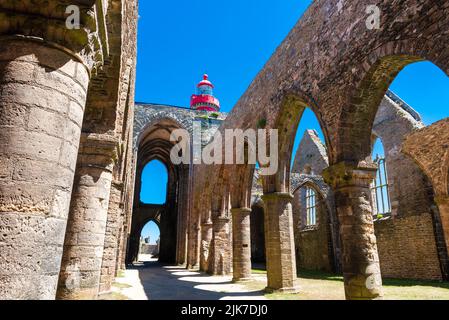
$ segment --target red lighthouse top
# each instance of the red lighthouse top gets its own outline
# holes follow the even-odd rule
[[[191,95],[191,109],[197,110],[212,111],[219,111],[220,107],[219,100],[213,96],[213,91],[214,85],[208,80],[208,76],[209,75],[205,74],[202,81],[198,83],[197,88],[197,94]]]
[[[211,86],[209,87],[214,88],[213,84],[208,80],[209,76],[206,74],[203,75],[203,79],[202,81],[198,83],[197,87],[200,88],[200,87],[205,85],[207,86]]]

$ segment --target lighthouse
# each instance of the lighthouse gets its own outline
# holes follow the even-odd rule
[[[220,104],[218,99],[213,96],[213,91],[214,87],[212,83],[208,80],[208,76],[209,75],[205,74],[202,81],[199,82],[197,86],[197,93],[192,95],[191,98],[190,108],[194,110],[207,111],[216,111],[216,112],[220,110]]]

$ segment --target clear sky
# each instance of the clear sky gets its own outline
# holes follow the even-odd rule
[[[208,73],[216,88],[215,95],[221,100],[222,111],[229,112],[254,78],[312,1],[308,0],[290,0],[274,1],[270,0],[184,1],[150,1],[144,0],[139,2],[138,57],[136,93],[136,101],[141,102],[169,104],[188,107],[190,97],[203,73]],[[401,72],[390,88],[421,114],[426,125],[449,116],[449,78],[439,69],[428,61],[409,65]],[[157,190],[165,189],[164,178],[164,169],[153,167],[155,173],[143,192],[145,197],[164,197]],[[320,130],[318,123],[312,112],[305,113],[298,129],[294,153],[306,128]],[[374,152],[382,152],[379,147]]]
[[[144,227],[141,233],[141,234],[144,239],[148,237],[149,235],[150,239],[150,244],[156,244],[156,241],[159,239],[160,233],[159,227],[157,226],[155,222],[151,221],[144,226]]]

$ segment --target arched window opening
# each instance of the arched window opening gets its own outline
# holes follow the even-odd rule
[[[147,164],[144,168],[142,172],[141,180],[141,184],[140,201],[146,204],[164,204],[166,201],[167,191],[168,175],[166,166],[158,160],[153,160]]]
[[[140,238],[139,255],[139,261],[147,261],[152,258],[156,258],[159,256],[160,240],[160,233],[159,226],[153,221],[149,221],[142,229]]]
[[[372,201],[373,213],[374,217],[378,219],[386,217],[391,215],[391,205],[389,191],[389,187],[387,170],[385,158],[385,154],[383,146],[381,140],[378,138],[375,143],[373,149],[373,160],[378,166],[376,176],[371,185]]]
[[[324,136],[319,122],[315,114],[310,108],[306,108],[304,111],[297,129],[292,152],[291,167],[291,172],[295,173],[311,175],[321,175],[323,169],[325,169],[328,165],[327,149],[326,148]]]
[[[317,222],[316,211],[317,207],[316,200],[316,195],[315,191],[311,188],[310,187],[306,187],[306,214],[307,212],[306,219],[306,227],[308,227],[315,226]]]
[[[436,65],[429,61],[423,61],[410,64],[403,69],[395,78],[389,89],[393,92],[414,109],[421,116],[423,123],[427,126],[448,116],[449,104],[449,77]]]

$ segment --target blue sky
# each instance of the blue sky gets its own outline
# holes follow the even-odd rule
[[[257,74],[312,1],[308,0],[290,0],[274,1],[270,0],[186,1],[148,1],[144,0],[139,3],[138,56],[136,92],[136,101],[168,104],[187,107],[196,84],[202,77],[202,73],[208,73],[216,88],[215,95],[221,100],[222,111],[229,112]],[[449,80],[443,72],[431,63],[421,62],[406,67],[395,80],[390,88],[422,115],[425,123],[430,124],[449,115]],[[143,196],[156,201],[165,197],[164,168],[152,163],[144,175],[144,179],[153,172],[143,192]],[[307,111],[301,121],[295,142],[295,151],[306,128],[321,131],[316,119],[311,111]],[[382,152],[378,146],[374,152]]]
[[[157,226],[155,222],[151,221],[145,225],[141,233],[142,237],[147,238],[149,235],[150,239],[150,244],[156,244],[156,242],[158,239],[160,235],[160,231],[158,226]]]

